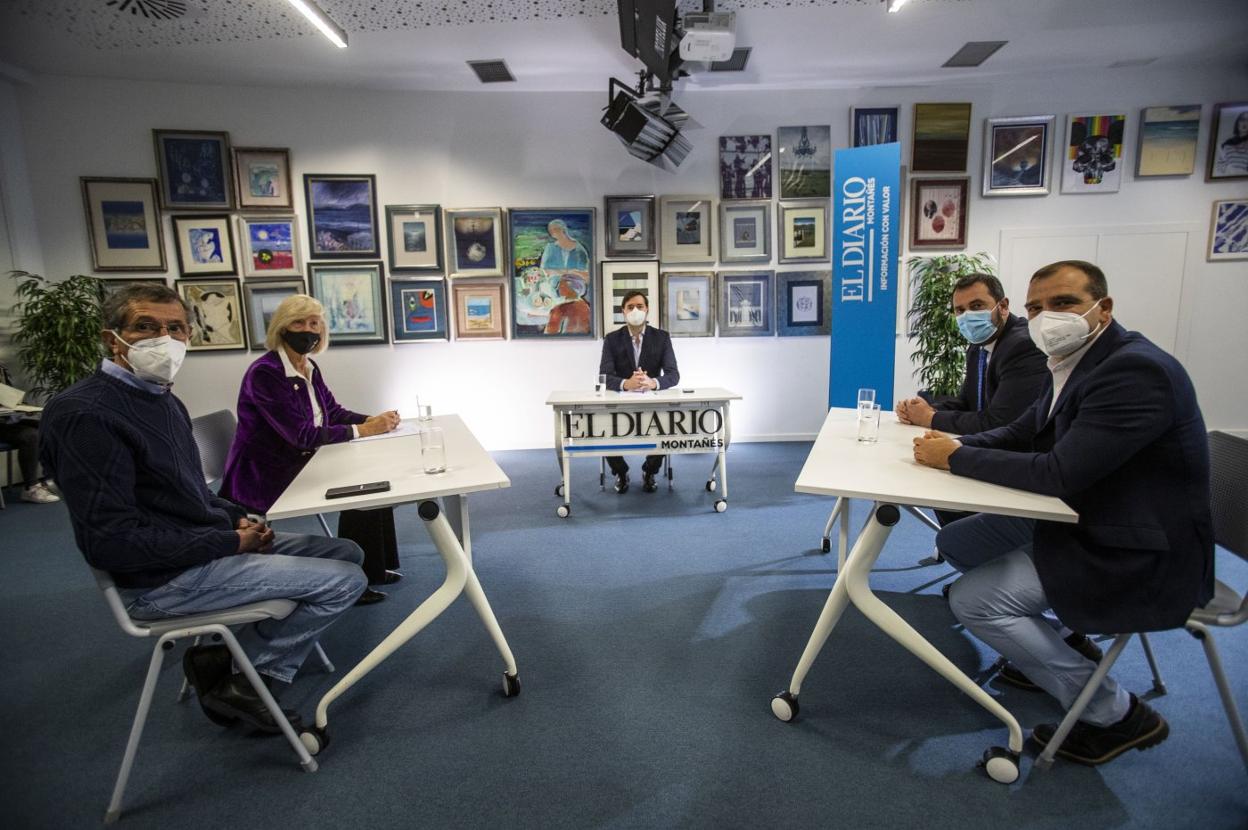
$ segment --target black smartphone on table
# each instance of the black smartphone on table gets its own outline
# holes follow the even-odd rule
[[[374,482],[326,489],[325,499],[341,498],[390,491],[390,483],[386,481]]]

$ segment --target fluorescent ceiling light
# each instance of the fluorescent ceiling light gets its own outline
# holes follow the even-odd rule
[[[908,0],[887,0],[888,4],[888,9],[886,10],[890,13],[896,13],[905,5]]]
[[[339,26],[312,0],[288,0],[288,2],[302,14],[327,38],[339,48],[347,48],[347,33]]]

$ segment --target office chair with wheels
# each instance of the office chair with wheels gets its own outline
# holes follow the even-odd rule
[[[1215,430],[1209,434],[1211,470],[1211,505],[1215,543],[1248,561],[1248,439]],[[1248,772],[1248,738],[1209,627],[1234,627],[1248,621],[1248,592],[1243,596],[1220,580],[1215,580],[1215,595],[1209,603],[1192,611],[1185,625],[1186,630],[1201,642],[1233,735],[1245,767]],[[1096,671],[1080,694],[1037,761],[1038,768],[1049,768],[1061,744],[1082,713],[1094,690],[1106,675],[1132,635],[1128,633],[1118,635]],[[1146,651],[1154,672],[1155,684],[1161,684],[1150,651]]]

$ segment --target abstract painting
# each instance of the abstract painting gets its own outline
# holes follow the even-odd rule
[[[231,154],[228,133],[222,132],[165,130],[155,129],[153,133],[160,183],[161,207],[167,210],[186,209],[228,210],[233,208],[234,187],[231,172]]]
[[[779,197],[783,199],[818,197],[829,197],[831,184],[831,126],[816,126],[779,127],[777,133],[777,156],[780,186]]]
[[[444,213],[447,267],[451,278],[466,277],[503,276],[506,259],[504,214],[502,208],[486,208],[482,209],[447,209]]]
[[[1248,259],[1248,199],[1216,200],[1213,206],[1209,248],[1206,258],[1210,261]]]
[[[772,184],[771,180],[772,162],[771,135],[743,135],[739,136],[722,136],[719,140],[719,166],[721,186],[721,199],[769,199],[772,195]]]
[[[297,280],[267,280],[246,282],[243,287],[248,326],[248,339],[250,347],[254,350],[266,350],[265,341],[268,327],[278,307],[286,298],[306,292],[302,278]]]
[[[243,274],[247,277],[302,277],[303,273],[299,254],[296,227],[298,219],[293,215],[275,215],[271,216],[241,216],[239,220]]]
[[[701,196],[663,196],[660,202],[660,213],[662,229],[660,237],[660,260],[664,262],[713,262],[715,258],[714,236],[715,212],[714,198]]]
[[[604,201],[604,237],[607,257],[654,257],[657,253],[657,227],[655,219],[655,196],[605,196]]]
[[[746,201],[726,201],[720,203],[720,261],[727,263],[769,262],[771,258],[771,202],[767,200],[750,200]]]
[[[713,336],[715,332],[715,273],[708,271],[676,271],[662,273],[660,277],[660,291],[662,298],[660,313],[661,327],[674,336],[696,337]]]
[[[241,285],[239,279],[210,280],[194,279],[185,279],[174,282],[177,292],[190,308],[191,336],[188,346],[189,351],[247,350],[247,334],[243,310]]]
[[[291,210],[293,206],[289,150],[285,148],[234,147],[234,169],[238,192],[238,205],[240,209],[260,209]]]
[[[1198,105],[1146,107],[1142,112],[1137,157],[1136,176],[1141,177],[1190,175],[1194,172],[1202,107]]]
[[[160,215],[157,206],[157,182],[151,179],[81,177],[80,181],[92,254],[93,271],[165,271],[166,263]]]
[[[1123,141],[1126,121],[1126,115],[1072,114],[1068,118],[1068,124],[1063,162],[1061,189],[1063,193],[1109,193],[1118,191],[1122,174]]]
[[[863,108],[853,107],[851,111],[850,123],[851,127],[851,147],[857,147],[898,142],[899,107],[885,107]]]
[[[562,338],[593,337],[595,296],[593,268],[595,245],[596,212],[594,208],[566,209],[510,209],[509,215],[511,258],[512,335],[517,338]]]
[[[785,271],[776,273],[775,307],[777,318],[777,331],[780,336],[806,336],[831,335],[831,270],[817,270],[813,271]]]
[[[1218,103],[1214,109],[1211,126],[1207,173],[1207,181],[1231,179],[1248,178],[1248,102]]]
[[[393,339],[395,343],[435,340],[449,340],[450,328],[446,310],[446,284],[442,279],[392,280],[390,282],[390,303],[392,319]]]
[[[304,174],[303,178],[308,216],[310,258],[371,258],[380,256],[378,232],[375,177],[371,175]]]
[[[181,215],[171,217],[176,243],[176,249],[180,273],[184,276],[211,276],[236,274],[234,237],[231,217],[225,214],[217,215]]]
[[[437,205],[387,205],[385,209],[388,241],[389,265],[391,272],[442,271],[441,208]]]
[[[969,178],[948,179],[912,179],[913,185],[910,248],[964,248],[966,244]]]
[[[968,103],[916,103],[914,109],[914,131],[911,162],[911,172],[964,172],[967,168],[967,163],[972,105]]]
[[[1054,116],[1030,116],[985,119],[984,162],[982,196],[1014,196],[1045,195],[1049,193],[1049,152]]]
[[[774,271],[763,271],[719,272],[720,291],[719,316],[719,336],[774,336],[774,300],[773,289]]]
[[[602,283],[601,300],[604,335],[626,324],[621,308],[625,294],[635,290],[645,292],[649,309],[646,321],[652,325],[658,325],[660,300],[658,262],[651,261],[611,261],[601,263]]]
[[[385,310],[385,298],[382,291],[383,274],[381,261],[345,264],[311,264],[309,284],[312,296],[320,300],[324,307],[328,331],[334,344],[370,344],[387,342],[388,325]]]
[[[502,280],[462,281],[451,282],[452,299],[455,310],[455,339],[493,340],[506,339],[506,286]]]

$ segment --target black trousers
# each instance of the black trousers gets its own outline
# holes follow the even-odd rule
[[[0,422],[0,441],[11,445],[17,449],[19,466],[22,478],[21,484],[28,487],[39,481],[38,446],[38,429],[34,424],[24,421],[12,424]],[[18,484],[15,480],[9,484]]]
[[[338,537],[356,542],[364,551],[363,569],[370,585],[384,583],[385,571],[399,568],[399,562],[393,508],[380,508],[371,510],[349,510],[339,513]]]
[[[665,455],[651,455],[647,456],[642,466],[642,471],[651,475],[657,475],[662,466]],[[613,475],[621,475],[625,474],[629,471],[629,467],[623,456],[609,456],[605,458]]]
[[[939,524],[942,528],[955,521],[971,516],[976,514],[969,512],[944,510],[940,509],[934,509],[935,516]]]

